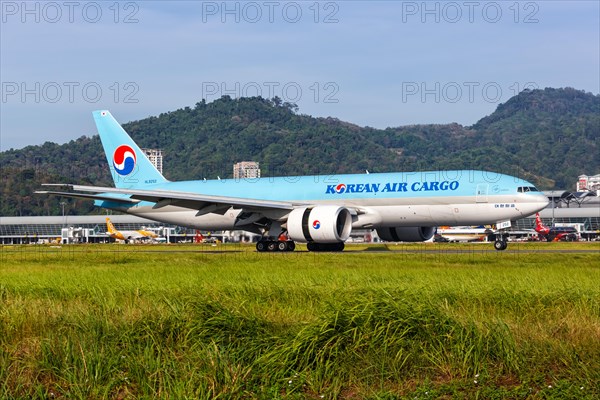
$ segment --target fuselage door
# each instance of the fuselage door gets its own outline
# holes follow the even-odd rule
[[[487,194],[488,196],[488,186],[490,186],[486,183],[482,183],[477,185],[476,192],[476,202],[479,203],[484,203],[488,201]]]

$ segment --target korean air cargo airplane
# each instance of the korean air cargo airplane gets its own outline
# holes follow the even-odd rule
[[[309,251],[342,251],[352,229],[375,229],[382,240],[412,242],[429,240],[434,234],[436,225],[454,226],[496,224],[497,228],[510,226],[510,221],[526,217],[546,207],[549,200],[530,183],[515,177],[491,172],[468,170],[273,177],[254,179],[232,179],[171,182],[163,177],[131,138],[107,110],[101,110],[93,114],[116,187],[102,187],[74,185],[49,185],[67,187],[69,191],[37,191],[41,193],[95,200],[96,206],[135,215],[160,222],[204,230],[244,230],[260,234],[263,238],[257,244],[257,251],[294,251],[295,242],[307,243]],[[507,246],[505,235],[498,233],[494,245],[497,250],[504,250]]]

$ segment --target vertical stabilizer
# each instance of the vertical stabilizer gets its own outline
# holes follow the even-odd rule
[[[534,230],[540,234],[545,235],[546,235],[550,232],[550,228],[544,225],[540,217],[539,213],[536,213],[535,227]]]
[[[143,188],[147,186],[167,182],[167,181],[146,156],[121,126],[106,109],[93,112],[94,119],[97,127],[114,183],[116,188]]]
[[[116,239],[122,240],[126,240],[126,239],[123,234],[116,229],[113,224],[107,216],[106,220],[107,230],[108,235],[113,238]]]
[[[111,221],[110,222],[110,218],[106,218],[107,232],[111,234],[113,234],[118,233],[118,232]]]

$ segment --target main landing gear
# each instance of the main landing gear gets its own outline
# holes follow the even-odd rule
[[[281,240],[261,240],[256,244],[256,248],[258,252],[289,252],[294,251],[295,247],[294,241],[288,240],[285,241]]]
[[[295,250],[295,245],[294,241],[288,240],[261,240],[255,244],[258,252],[290,252]],[[312,252],[339,252],[343,251],[345,247],[343,242],[335,243],[321,243],[309,242],[307,245],[307,249]]]
[[[288,233],[284,230],[282,231],[279,223],[273,222],[265,232],[263,237],[256,243],[256,250],[259,252],[290,252],[295,250],[295,242],[289,239]],[[343,242],[329,243],[324,243],[308,242],[307,247],[308,251],[315,252],[342,252],[345,246]],[[280,232],[278,236],[272,236],[268,234],[270,233]]]

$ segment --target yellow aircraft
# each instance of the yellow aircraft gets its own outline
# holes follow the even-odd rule
[[[123,242],[128,243],[132,241],[149,239],[152,240],[159,238],[157,234],[153,232],[145,230],[123,231],[118,231],[110,220],[110,218],[106,218],[107,229],[107,233],[110,237],[115,239],[125,241]]]

